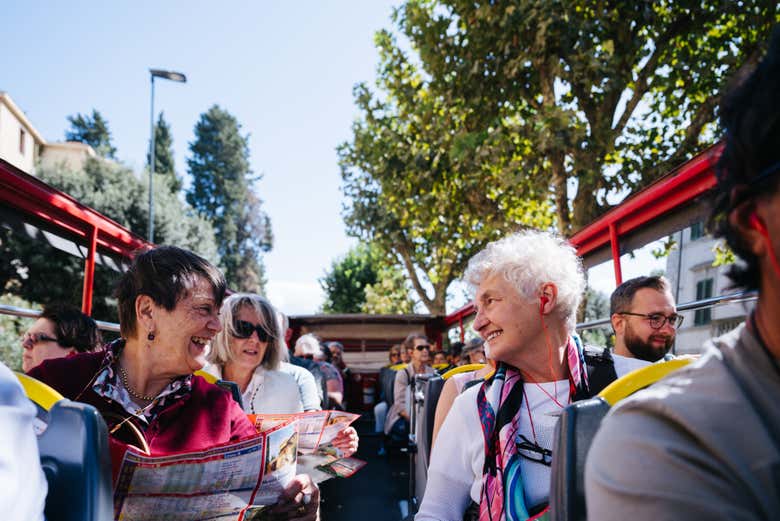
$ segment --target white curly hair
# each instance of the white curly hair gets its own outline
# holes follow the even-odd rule
[[[482,281],[497,273],[513,286],[520,296],[531,301],[538,300],[540,288],[544,283],[554,283],[558,290],[556,311],[569,328],[573,329],[576,324],[576,315],[585,287],[585,276],[581,260],[570,243],[556,234],[535,230],[524,230],[488,244],[486,248],[470,259],[463,278],[468,286],[473,297]]]

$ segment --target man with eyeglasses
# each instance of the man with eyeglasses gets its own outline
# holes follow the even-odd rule
[[[660,361],[670,350],[674,341],[677,328],[681,325],[683,317],[677,314],[675,302],[668,280],[662,276],[641,276],[624,282],[612,293],[610,305],[611,323],[615,333],[615,344],[613,356],[616,364],[631,365],[630,359],[652,362]]]

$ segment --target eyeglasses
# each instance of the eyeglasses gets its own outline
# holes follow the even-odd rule
[[[397,352],[393,352],[388,355],[392,358],[399,357],[401,356],[401,354]]]
[[[683,322],[684,318],[683,316],[675,313],[668,316],[661,314],[643,314],[628,312],[621,312],[617,314],[642,317],[648,320],[652,329],[660,329],[668,322],[670,326],[675,329],[679,328]]]
[[[249,322],[240,320],[236,320],[233,324],[233,336],[242,339],[247,339],[251,337],[253,332],[257,331],[258,340],[261,342],[267,342],[269,339],[269,335],[261,325],[255,325]]]
[[[419,345],[415,346],[415,348],[417,351],[430,350],[430,345],[425,344],[423,345]]]
[[[39,343],[45,341],[58,343],[57,339],[47,335],[46,333],[30,333],[28,332],[23,334],[22,340],[22,344],[28,345],[35,345]]]
[[[550,467],[552,460],[552,451],[541,446],[536,443],[529,440],[523,435],[518,433],[517,437],[515,439],[515,444],[519,455],[524,458],[544,465]]]

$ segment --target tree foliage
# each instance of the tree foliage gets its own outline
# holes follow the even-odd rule
[[[605,2],[594,0],[520,0],[497,2],[457,0],[410,0],[395,12],[398,26],[418,51],[432,91],[447,99],[449,105],[465,105],[465,141],[471,143],[468,152],[496,164],[517,141],[528,144],[517,163],[504,173],[511,178],[518,173],[544,181],[555,205],[558,228],[567,234],[586,224],[608,208],[607,194],[625,193],[648,184],[716,139],[715,119],[720,93],[728,80],[744,65],[756,63],[780,10],[776,1],[762,0],[739,2],[700,0]]]
[[[252,184],[260,177],[252,175],[249,162],[248,137],[240,135],[240,125],[234,116],[215,105],[201,116],[195,127],[195,139],[190,145],[191,155],[187,161],[192,183],[186,195],[187,200],[197,212],[213,224],[216,235],[219,239],[217,246],[221,264],[230,286],[241,291],[262,292],[265,281],[260,255],[271,250],[272,240],[270,220],[262,209],[262,201],[252,192]]]
[[[334,261],[330,269],[319,282],[325,294],[325,301],[322,307],[323,313],[373,313],[378,314],[409,313],[413,310],[414,302],[410,299],[405,277],[400,271],[386,262],[386,257],[377,246],[361,244],[353,248],[342,257]]]
[[[91,116],[79,114],[75,116],[68,116],[67,119],[70,124],[70,128],[66,130],[65,137],[66,141],[75,141],[84,143],[91,146],[95,151],[99,155],[106,158],[115,159],[116,150],[111,141],[111,134],[109,128],[108,123],[96,109],[93,109]]]
[[[155,126],[155,164],[154,173],[163,175],[167,181],[167,185],[173,193],[178,193],[182,187],[182,182],[175,171],[175,165],[173,145],[173,140],[170,126],[164,118],[162,111]],[[148,169],[151,160],[150,155],[147,151],[146,158],[146,164]]]
[[[393,13],[398,30],[411,44],[411,54],[405,53],[392,31],[380,31],[375,37],[380,59],[374,93],[365,83],[355,86],[354,97],[360,112],[351,140],[338,148],[347,203],[344,214],[349,234],[376,242],[395,255],[406,270],[418,295],[432,313],[444,313],[446,288],[462,272],[468,258],[489,241],[525,224],[545,228],[554,225],[568,235],[609,208],[608,195],[621,195],[645,185],[716,139],[715,112],[722,87],[744,65],[756,62],[778,12],[777,3],[760,0],[739,3],[705,0],[619,2],[610,4],[591,0],[520,0],[496,2],[457,0],[408,0]]]

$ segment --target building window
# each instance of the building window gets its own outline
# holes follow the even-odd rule
[[[696,301],[712,297],[713,289],[713,278],[698,281],[696,288]],[[694,321],[694,325],[699,326],[709,324],[711,321],[711,308],[705,308],[703,309],[699,309],[695,311]]]
[[[702,238],[704,235],[704,226],[702,221],[699,221],[690,226],[690,240],[693,241]]]
[[[25,151],[26,133],[24,129],[20,129],[19,138],[19,150],[20,154],[25,155]]]

